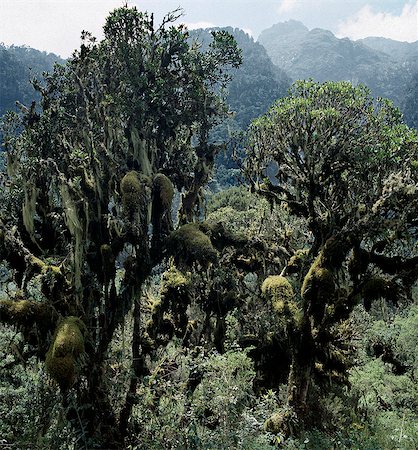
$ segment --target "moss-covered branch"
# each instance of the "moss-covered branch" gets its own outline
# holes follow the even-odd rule
[[[0,322],[12,325],[28,328],[36,324],[36,325],[44,330],[52,328],[58,317],[57,313],[53,307],[47,303],[27,300],[7,300],[0,300]]]
[[[36,275],[50,271],[56,275],[62,275],[61,267],[48,264],[44,262],[30,251],[24,244],[18,233],[14,230],[8,230],[4,229],[0,229],[0,257],[4,258],[16,272],[15,277],[19,285],[24,280],[26,284]]]

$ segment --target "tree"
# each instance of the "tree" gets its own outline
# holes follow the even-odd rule
[[[172,231],[171,206],[175,189],[183,192],[180,215],[182,223],[193,220],[199,212],[200,190],[207,180],[218,148],[208,143],[208,133],[227,110],[215,89],[229,80],[223,73],[225,67],[240,65],[240,53],[232,37],[224,32],[213,33],[213,41],[205,53],[188,43],[186,29],[169,25],[178,17],[176,12],[168,15],[159,28],[154,27],[153,16],[124,6],[112,12],[104,25],[105,40],[98,43],[90,34],[83,32],[83,44],[66,66],[59,66],[41,82],[35,81],[34,86],[42,95],[42,113],[38,114],[34,108],[24,109],[21,116],[10,115],[5,125],[8,181],[2,192],[0,257],[7,261],[19,290],[15,298],[0,300],[0,320],[18,327],[23,333],[32,353],[45,361],[47,371],[60,387],[71,423],[79,430],[83,445],[122,448],[138,382],[144,371],[144,353],[141,349],[139,296],[143,282],[167,254],[166,238]],[[119,415],[111,407],[103,374],[108,350],[116,329],[121,326],[132,307],[134,326],[132,346],[132,375],[125,402]]]
[[[332,379],[346,383],[346,370],[349,366],[349,350],[344,335],[343,323],[359,300],[363,298],[366,309],[374,298],[387,298],[394,302],[411,297],[411,288],[418,276],[418,260],[416,248],[418,206],[417,133],[403,124],[398,110],[387,100],[374,101],[364,86],[355,87],[346,82],[318,84],[312,81],[301,81],[293,84],[288,97],[278,101],[266,114],[252,123],[249,130],[245,171],[253,187],[272,202],[285,205],[292,214],[306,218],[311,235],[309,247],[291,257],[279,276],[267,278],[262,287],[263,294],[270,297],[280,315],[287,317],[292,361],[288,381],[288,410],[273,416],[267,425],[271,430],[290,432],[293,418],[303,421],[309,420],[308,395],[313,379]],[[300,257],[307,253],[308,264]]]

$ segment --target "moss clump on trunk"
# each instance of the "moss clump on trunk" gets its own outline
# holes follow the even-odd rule
[[[217,252],[208,236],[199,229],[199,224],[191,223],[182,226],[171,234],[168,241],[168,247],[170,252],[174,257],[176,261],[189,265],[194,262],[198,262],[203,265],[206,265],[210,262],[215,262],[217,259]]]
[[[172,183],[166,175],[159,173],[155,175],[153,180],[152,193],[152,212],[151,219],[153,228],[152,247],[152,254],[158,254],[161,250],[164,245],[164,242],[168,235],[172,232],[173,228],[171,213],[173,197],[174,197],[174,188]]]
[[[320,254],[313,263],[304,279],[301,291],[302,297],[312,299],[324,299],[331,298],[335,291],[335,285],[331,271],[323,266],[322,254]]]
[[[301,313],[297,304],[295,301],[295,294],[291,284],[286,278],[280,275],[273,275],[265,279],[261,288],[263,295],[271,301],[273,309],[277,314],[283,318],[285,318],[296,326],[300,320]]]
[[[292,273],[296,273],[300,272],[303,266],[306,261],[308,256],[309,250],[305,249],[298,249],[294,254],[289,260],[287,266],[287,272],[288,274]]]
[[[292,287],[289,281],[285,277],[278,275],[273,275],[265,279],[262,285],[261,289],[263,294],[269,297],[273,302],[282,301],[286,301],[293,300],[294,296],[294,292]]]
[[[62,390],[68,390],[75,381],[76,373],[76,366],[77,360],[84,351],[84,336],[86,328],[83,322],[78,317],[70,316],[61,321],[57,327],[50,347],[46,355],[46,367],[48,372],[51,376],[58,384]]]
[[[122,178],[120,187],[122,196],[122,201],[125,213],[131,221],[140,221],[147,217],[147,207],[148,201],[147,186],[150,185],[150,181],[148,177],[135,171],[130,171]]]
[[[163,210],[167,211],[171,208],[171,204],[174,196],[174,188],[172,183],[168,177],[163,174],[159,173],[154,176],[153,182],[153,190],[154,198],[158,198],[158,202],[159,202]]]
[[[280,411],[275,413],[267,419],[264,425],[264,430],[275,434],[283,434],[288,437],[291,433],[291,422],[293,418],[291,411]]]

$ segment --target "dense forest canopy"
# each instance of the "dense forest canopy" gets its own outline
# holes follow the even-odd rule
[[[3,117],[4,150],[0,184],[0,324],[0,443],[21,448],[244,449],[400,448],[413,449],[418,445],[417,412],[418,130],[408,127],[392,101],[374,97],[370,88],[345,81],[291,81],[284,72],[273,64],[264,49],[244,32],[230,28],[191,32],[175,24],[179,11],[170,12],[159,26],[152,15],[127,6],[114,10],[106,20],[102,42],[83,31],[81,48],[65,63],[33,81],[39,105],[7,85],[8,93],[28,103]],[[222,151],[233,130],[242,132],[235,167],[240,167],[243,183],[212,195],[207,188],[215,166],[233,166]],[[336,37],[318,30],[309,32],[300,23],[287,45],[298,44],[298,33],[333,44]],[[358,45],[366,56],[397,44],[372,41]],[[9,81],[16,61],[2,48]],[[414,118],[413,89],[403,102]],[[354,44],[347,41],[338,44],[347,49]]]

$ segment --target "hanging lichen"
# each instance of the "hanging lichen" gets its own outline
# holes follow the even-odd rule
[[[84,236],[85,230],[83,226],[82,219],[78,216],[77,207],[69,191],[68,185],[63,182],[60,186],[60,191],[62,200],[62,204],[65,212],[65,222],[74,240],[73,256],[74,278],[74,285],[77,298],[81,295],[82,286],[81,281],[81,277],[84,253],[84,243],[85,241]],[[86,223],[86,229],[88,226]]]
[[[22,213],[24,226],[30,237],[32,241],[36,244],[35,233],[34,220],[36,212],[36,205],[38,194],[38,189],[33,183],[27,182],[24,188],[24,200],[22,208]]]
[[[151,164],[149,158],[147,144],[146,140],[140,138],[138,130],[134,126],[131,131],[131,138],[133,149],[133,154],[134,160],[138,162],[141,168],[141,172],[145,175],[149,177],[152,175],[152,171]]]
[[[100,250],[102,261],[102,266],[103,272],[107,280],[108,281],[114,278],[116,272],[115,263],[115,257],[112,250],[111,246],[107,244],[103,244],[100,248]]]

